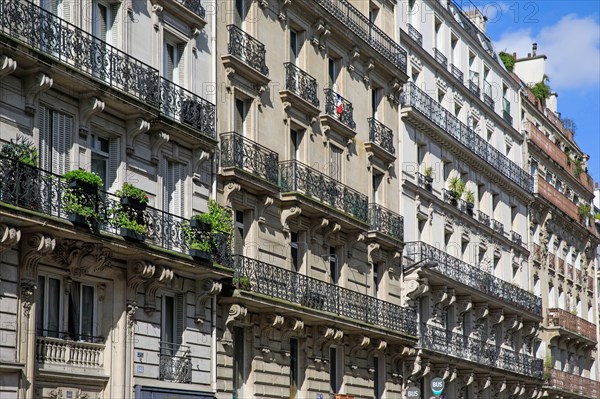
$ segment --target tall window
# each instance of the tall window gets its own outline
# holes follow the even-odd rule
[[[291,240],[290,245],[290,254],[292,265],[294,271],[298,272],[300,267],[299,244],[298,239],[299,241],[299,236],[297,232],[291,232],[290,236]]]
[[[110,5],[98,0],[94,0],[93,9],[93,35],[98,38],[107,43],[112,44],[113,30],[113,23],[114,23],[118,5]]]
[[[185,182],[187,174],[187,169],[184,164],[173,161],[165,161],[164,178],[164,197],[163,209],[175,215],[184,216],[185,212]]]
[[[246,233],[244,211],[237,210],[235,211],[234,230],[234,253],[238,255],[244,255],[244,249]]]
[[[39,148],[40,156],[40,165],[42,169],[61,175],[67,172],[70,168],[70,160],[69,155],[72,139],[73,121],[73,117],[64,113],[52,110],[42,105],[39,112],[40,144]]]
[[[234,131],[239,134],[246,136],[247,132],[247,125],[246,127],[248,112],[248,103],[242,99],[236,98],[235,101],[235,106],[234,115],[235,113],[234,122]]]
[[[328,77],[329,81],[328,83],[328,87],[334,91],[337,91],[337,81],[339,74],[339,61],[336,59],[330,57],[329,59],[328,57]]]
[[[247,16],[251,2],[250,0],[235,0],[235,6],[234,21],[235,25],[241,29],[245,29],[245,20]]]
[[[290,160],[300,160],[300,149],[302,137],[303,133],[297,130],[293,129],[290,132]]]
[[[378,109],[381,101],[382,95],[382,89],[378,88],[373,88],[371,91],[371,113],[373,118],[377,119],[378,117]]]
[[[298,340],[295,338],[291,338],[290,341],[290,377],[290,399],[296,399],[298,394],[299,386],[299,359]]]
[[[91,171],[95,173],[102,178],[103,184],[103,190],[108,191],[112,191],[112,189],[116,189],[115,184],[117,180],[118,169],[120,164],[120,138],[116,137],[108,139],[92,133],[91,138]]]
[[[373,377],[374,381],[374,390],[373,395],[374,399],[383,399],[383,393],[385,389],[385,374],[383,370],[383,361],[384,359],[377,356],[373,357],[373,367],[374,373]]]
[[[373,263],[372,276],[373,279],[372,284],[372,290],[373,290],[372,294],[374,297],[378,297],[379,288],[381,280],[380,266],[379,263]]]
[[[330,145],[330,154],[329,173],[330,177],[338,181],[342,181],[343,177],[343,150],[335,145]]]
[[[300,54],[300,49],[299,34],[296,30],[290,29],[290,37],[289,35],[290,43],[290,62],[295,65],[298,65],[299,56]]]
[[[383,174],[373,174],[372,177],[373,203],[378,204],[379,204],[382,199],[381,197],[380,199],[381,184],[383,180]]]
[[[176,294],[175,296],[169,295],[163,295],[162,327],[161,334],[161,341],[163,349],[163,353],[167,352],[170,355],[176,355],[179,347],[183,341],[183,335],[185,328],[185,309],[184,294]]]
[[[178,85],[184,85],[185,77],[185,71],[183,59],[184,59],[185,47],[185,43],[178,42],[175,38],[169,36],[165,38],[164,46],[163,65],[164,70],[163,74],[166,79]]]
[[[245,379],[245,331],[242,327],[234,326],[233,329],[233,399],[244,399],[243,391]]]
[[[340,386],[340,382],[338,376],[338,353],[336,347],[330,347],[329,352],[329,375],[330,389],[330,393],[339,393]]]
[[[334,284],[338,284],[339,278],[339,269],[337,251],[336,247],[330,245],[329,250],[329,271],[332,283]]]

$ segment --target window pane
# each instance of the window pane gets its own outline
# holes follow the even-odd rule
[[[58,337],[58,333],[60,329],[60,280],[52,278],[49,278],[48,286],[47,305],[47,321],[48,336],[54,337]]]
[[[165,296],[164,304],[164,308],[163,310],[164,314],[163,333],[162,340],[163,342],[172,344],[175,342],[174,339],[174,297]]]
[[[36,311],[36,319],[37,335],[44,335],[44,324],[45,318],[44,320],[45,294],[45,276],[39,276],[38,281]]]
[[[85,285],[82,287],[81,302],[81,335],[84,340],[90,340],[94,335],[94,288],[90,286]]]
[[[96,174],[102,178],[103,185],[102,189],[106,191],[106,187],[108,180],[108,176],[107,174],[108,170],[107,163],[107,159],[103,157],[97,156],[96,154],[92,154],[91,171]]]
[[[68,332],[71,339],[77,340],[81,339],[80,334],[81,309],[81,305],[80,301],[81,297],[81,286],[79,282],[72,282],[69,293],[69,302],[68,307],[69,311],[68,316]]]
[[[330,346],[329,357],[329,362],[330,366],[329,370],[330,388],[330,392],[334,393],[338,393],[337,372],[337,353],[336,348]]]
[[[290,341],[290,399],[296,399],[298,388],[298,372],[299,368],[298,361],[298,342],[296,338],[291,338]]]
[[[233,349],[234,353],[233,362],[233,399],[243,399],[243,391],[242,391],[244,380],[244,348],[245,332],[243,328],[239,327],[234,327],[233,332]]]

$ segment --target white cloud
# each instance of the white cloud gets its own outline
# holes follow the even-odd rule
[[[494,44],[497,51],[505,50],[510,53],[517,52],[519,58],[523,57],[530,53],[532,43],[538,43],[538,54],[545,54],[548,58],[546,64],[546,72],[550,79],[551,87],[556,90],[565,89],[577,89],[596,88],[600,83],[600,26],[592,17],[578,17],[573,14],[569,14],[553,25],[544,27],[534,36],[531,29],[525,29],[504,33]]]

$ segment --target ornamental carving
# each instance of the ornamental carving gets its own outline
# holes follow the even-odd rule
[[[111,268],[112,257],[109,248],[105,247],[98,243],[90,243],[74,240],[62,239],[56,247],[56,251],[53,255],[53,259],[69,269],[71,276],[77,278],[90,273],[98,273]]]

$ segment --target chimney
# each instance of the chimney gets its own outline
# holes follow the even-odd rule
[[[474,8],[464,12],[471,21],[473,23],[477,26],[478,29],[485,33],[486,31],[486,25],[487,17],[480,12],[475,6]]]
[[[515,51],[513,54],[513,59],[516,60],[517,58],[517,54]]]
[[[537,43],[533,43],[532,48],[532,54],[535,58],[537,51],[538,45]]]

